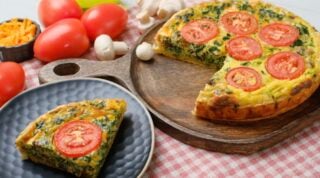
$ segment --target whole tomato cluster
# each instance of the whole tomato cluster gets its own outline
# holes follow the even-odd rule
[[[79,57],[85,53],[91,46],[90,41],[94,41],[96,37],[102,34],[106,34],[114,38],[118,37],[124,30],[128,19],[128,15],[125,9],[118,5],[109,3],[99,4],[85,11],[79,6],[78,1],[72,0],[40,0],[38,7],[38,11],[39,19],[45,28],[43,32],[37,38],[34,45],[34,51],[35,57],[44,62],[49,62],[54,60],[66,58]],[[22,91],[23,91],[25,84],[25,74],[21,65],[14,62],[0,62],[0,107],[10,99]],[[84,4],[89,7],[89,1]],[[110,2],[114,2],[118,0],[110,0]],[[99,1],[91,1],[96,4]]]
[[[128,19],[128,14],[124,8],[116,4],[106,3],[97,5],[83,12],[81,8],[75,0],[40,0],[38,8],[38,13],[40,21],[46,28],[35,41],[34,48],[35,57],[42,61],[47,62],[53,61],[58,59],[79,57],[85,53],[90,47],[90,41],[94,41],[96,37],[102,34],[106,34],[114,38],[118,37],[124,30]]]

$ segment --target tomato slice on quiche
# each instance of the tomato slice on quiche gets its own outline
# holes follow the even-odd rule
[[[258,89],[262,86],[262,79],[260,74],[255,70],[251,68],[245,67],[239,67],[231,70],[227,73],[226,78],[227,82],[231,85],[237,88],[243,89],[245,91],[249,92],[254,91]]]
[[[221,19],[223,25],[226,29],[228,32],[233,33],[237,35],[248,35],[253,33],[257,31],[258,29],[258,22],[256,18],[252,15],[247,12],[241,11],[238,11],[234,12],[230,12],[223,15]]]
[[[219,31],[218,27],[214,21],[207,19],[200,19],[202,20],[197,20],[190,22],[183,27],[181,31],[182,36],[186,41],[190,43],[201,44],[205,43],[210,40],[214,38],[219,32]]]
[[[296,53],[290,52],[282,52],[275,54],[267,59],[266,68],[269,73],[275,78],[282,80],[286,80],[287,79],[291,80],[297,78],[303,74],[305,70],[305,65],[303,57]]]
[[[100,146],[102,139],[102,132],[101,128],[97,125],[86,121],[79,120],[75,120],[64,124],[57,130],[54,136],[54,144],[59,152],[64,155],[71,158],[81,157],[95,150]]]
[[[262,28],[262,29],[259,34],[260,38],[265,42],[276,47],[287,46],[289,46],[293,44],[299,37],[299,30],[295,27],[294,26],[282,23],[272,23]]]
[[[257,58],[261,56],[263,52],[260,44],[258,41],[250,37],[242,36],[238,37],[237,37],[227,42],[226,46],[228,51],[229,55],[238,60],[245,61],[249,61]]]

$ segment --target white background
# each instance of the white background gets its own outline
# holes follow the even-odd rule
[[[320,0],[265,0],[279,5],[293,12],[302,17],[308,21],[320,31]],[[8,20],[14,17],[27,17],[33,20],[38,21],[37,14],[37,5],[40,0],[0,0],[0,21]],[[134,4],[136,0],[123,0],[126,4],[130,5]]]
[[[3,21],[10,19],[14,17],[20,17],[22,18],[26,17],[38,22],[37,9],[38,2],[41,0],[0,0],[0,22]],[[129,6],[129,7],[135,4],[136,0],[120,0],[125,4]]]

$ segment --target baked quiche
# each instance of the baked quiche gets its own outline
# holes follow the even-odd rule
[[[174,15],[160,28],[155,37],[154,44],[155,51],[168,57],[187,62],[204,65],[219,69],[212,77],[198,96],[195,105],[194,114],[199,117],[214,120],[239,120],[244,121],[268,118],[285,112],[297,106],[307,99],[319,86],[320,55],[319,50],[320,43],[318,32],[307,22],[293,13],[271,4],[260,1],[234,0],[225,0],[204,3],[179,11]]]
[[[20,152],[23,159],[29,159],[35,162],[72,173],[78,177],[97,177],[100,170],[110,149],[123,118],[126,108],[126,101],[117,99],[95,99],[97,100],[83,101],[60,106],[41,116],[27,126],[19,135],[16,140],[16,147]]]

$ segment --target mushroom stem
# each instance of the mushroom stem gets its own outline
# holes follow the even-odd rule
[[[161,0],[159,4],[159,8],[158,9],[157,14],[159,18],[164,18],[168,17],[172,15],[176,12],[184,8],[185,6],[185,4],[183,0]]]
[[[138,25],[139,30],[142,32],[143,32],[147,29],[151,27],[155,22],[155,20],[152,16],[151,18],[148,13],[147,14],[147,10],[146,12],[145,10],[141,12],[136,16],[140,23]]]
[[[137,14],[136,18],[138,19],[141,24],[145,24],[150,22],[151,17],[149,16],[148,12],[144,10],[144,11],[141,12]]]
[[[126,54],[129,50],[129,48],[127,44],[125,42],[121,41],[115,41],[114,40],[113,45],[115,52],[116,55],[122,55]]]
[[[149,16],[154,16],[157,12],[157,11],[159,4],[159,0],[138,0],[137,3],[140,8],[141,11],[147,11]]]

